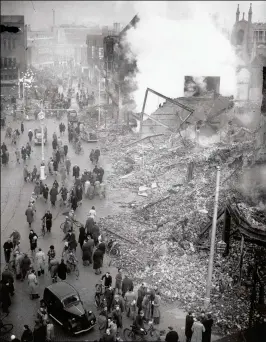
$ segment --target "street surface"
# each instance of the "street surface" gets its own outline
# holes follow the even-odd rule
[[[10,154],[9,166],[1,168],[1,247],[15,228],[20,232],[22,237],[21,242],[21,251],[30,254],[30,246],[28,236],[30,230],[26,221],[25,211],[34,188],[34,183],[25,183],[23,179],[23,161],[18,165],[15,158],[15,148],[11,144],[9,140],[5,140]],[[5,323],[12,322],[14,326],[13,333],[20,338],[24,324],[28,324],[32,329],[39,305],[39,300],[32,301],[29,297],[27,282],[15,281],[15,295],[11,299],[12,303],[9,316],[5,319]],[[61,212],[68,211],[63,207],[59,207],[59,200],[54,209],[49,202],[45,203],[42,197],[37,200],[36,205],[37,210],[35,220],[32,226],[37,235],[41,235],[41,218],[48,208],[54,217],[51,233],[44,236],[39,236],[38,245],[47,254],[50,244],[54,245],[58,257],[62,252],[63,244],[62,240],[64,236],[59,225],[65,220]],[[125,200],[133,195],[127,190],[111,191],[107,189],[107,197],[103,200],[97,199],[91,200],[85,199],[76,212],[76,217],[80,222],[85,223],[87,215],[93,204],[96,208],[97,218],[118,213],[121,209],[115,202]],[[91,266],[83,267],[80,246],[77,246],[77,255],[79,262],[80,277],[77,281],[74,275],[68,275],[67,280],[78,290],[86,308],[91,310],[97,315],[97,311],[94,305],[95,284],[99,282],[100,276],[95,274]],[[161,306],[161,322],[158,328],[162,330],[171,325],[178,331],[181,341],[185,341],[184,334],[185,312],[178,309],[176,304]],[[76,155],[71,144],[69,144],[69,155],[72,164],[71,170],[75,163],[80,166],[81,174],[85,168],[91,170],[92,166],[89,157],[91,149],[96,147],[97,143],[91,144],[83,142],[84,154],[80,156]],[[92,331],[78,337],[72,338],[65,334],[62,328],[55,324],[56,340],[64,341],[69,340],[83,341],[88,340],[92,341],[100,337],[97,325]],[[59,137],[59,120],[49,118],[45,120],[48,132],[48,142],[45,148],[45,162],[52,156],[52,136],[55,131]],[[41,146],[33,145],[33,151],[30,158],[25,162],[31,172],[34,165],[39,167],[41,160]],[[28,130],[37,128],[40,123],[33,121],[25,122],[25,129],[24,134],[20,136],[18,143],[19,148],[28,141]],[[43,289],[52,283],[50,275],[46,267],[46,275],[39,278],[39,293],[42,299]],[[113,171],[107,155],[101,155],[99,163],[105,170],[104,179]],[[103,273],[109,270],[114,278],[118,270],[109,266],[109,261],[105,256]],[[48,176],[45,182],[50,189],[55,177],[61,186],[60,175],[56,176]],[[67,180],[68,189],[73,183],[72,171]],[[5,264],[3,251],[1,251],[1,272]],[[124,328],[133,323],[124,317]],[[63,144],[68,141],[67,132],[62,136]],[[11,127],[20,128],[20,122],[13,122]],[[2,140],[6,137],[3,129],[1,133]],[[61,120],[67,125],[66,117]],[[47,165],[45,171],[48,175]],[[75,237],[78,238],[78,230]]]

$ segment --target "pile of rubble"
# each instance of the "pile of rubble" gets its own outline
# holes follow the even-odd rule
[[[103,218],[100,223],[102,229],[112,231],[120,236],[122,257],[114,260],[115,265],[124,269],[131,275],[136,283],[145,281],[149,284],[157,283],[160,288],[165,299],[172,300],[179,300],[186,310],[202,307],[205,293],[208,257],[205,251],[198,251],[195,244],[199,233],[212,216],[216,181],[216,166],[221,165],[221,175],[219,203],[221,207],[226,201],[237,189],[237,180],[242,171],[242,167],[249,163],[253,152],[253,145],[250,141],[234,143],[223,142],[207,147],[198,147],[194,143],[177,138],[174,147],[169,145],[168,137],[163,136],[136,142],[136,138],[132,133],[124,136],[105,136],[106,150],[113,162],[114,172],[108,179],[109,187],[114,188],[129,188],[138,195],[143,196],[143,201],[125,210],[122,215]],[[231,258],[216,261],[212,293],[212,311],[220,333],[227,333],[233,330],[236,322],[242,327],[246,326],[248,320],[249,304],[249,297],[245,289],[233,287],[231,267],[236,262]],[[191,163],[193,171],[188,180],[188,167]],[[236,253],[239,258],[239,243],[236,243]],[[222,274],[220,264],[224,265]],[[221,285],[221,273],[223,280]]]

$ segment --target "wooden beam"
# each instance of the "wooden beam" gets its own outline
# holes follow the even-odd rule
[[[133,142],[132,142],[129,144],[122,146],[122,148],[124,148],[132,145],[142,141],[146,139],[149,139],[155,137],[162,136],[165,134],[158,134],[156,135],[148,136]]]

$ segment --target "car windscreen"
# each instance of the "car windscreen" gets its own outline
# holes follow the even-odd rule
[[[78,296],[79,295],[72,295],[68,297],[67,297],[62,300],[62,302],[65,307],[77,302],[81,301],[80,300]]]

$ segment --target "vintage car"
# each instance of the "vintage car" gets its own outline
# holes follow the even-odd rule
[[[83,306],[83,304],[77,291],[73,286],[63,280],[62,282],[55,283],[45,288],[44,291],[43,299],[47,307],[48,314],[52,318],[58,323],[66,330],[72,335],[77,335],[90,330],[96,325],[96,317],[92,311],[86,311]]]
[[[39,128],[35,129],[34,132],[34,144],[37,145],[41,145],[42,143],[42,130],[40,126]],[[46,144],[47,140],[47,127],[45,126],[43,130],[43,137],[44,145]]]
[[[76,110],[74,109],[70,109],[66,111],[68,112],[68,113],[67,117],[69,122],[78,122],[78,114]]]

